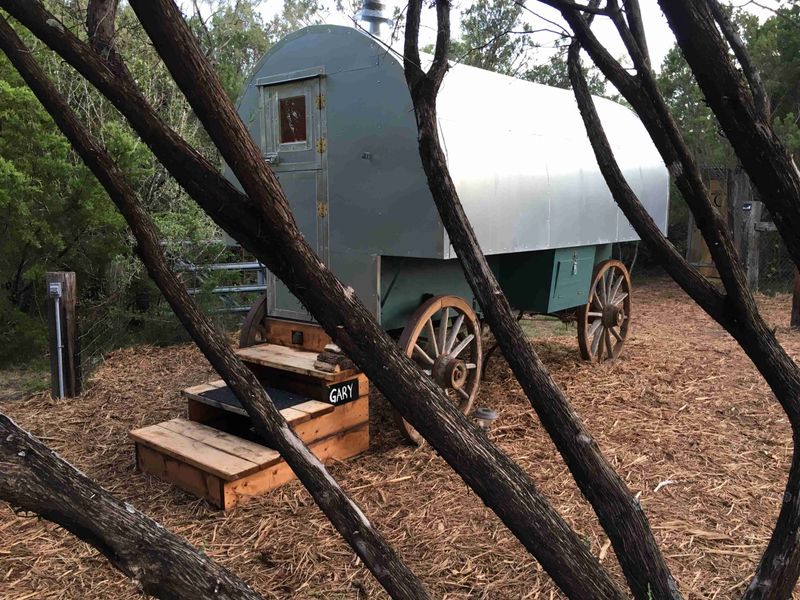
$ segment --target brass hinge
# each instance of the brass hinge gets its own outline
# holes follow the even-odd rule
[[[324,153],[326,150],[327,145],[326,144],[326,139],[324,138],[319,138],[316,143],[316,148],[318,153]]]
[[[317,95],[316,98],[315,104],[317,109],[320,110],[324,108],[325,106],[325,99],[324,95]]]
[[[327,217],[328,213],[328,204],[322,201],[318,201],[317,207],[318,213],[319,218],[323,218]]]

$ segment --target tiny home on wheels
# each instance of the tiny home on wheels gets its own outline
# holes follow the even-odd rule
[[[320,258],[344,284],[351,286],[386,331],[395,332],[405,351],[446,390],[466,413],[478,389],[481,372],[480,307],[476,304],[430,194],[417,147],[417,127],[400,57],[372,35],[354,28],[322,25],[301,29],[275,44],[259,62],[237,101],[239,114],[282,184],[299,227]],[[630,278],[623,264],[611,259],[611,244],[639,239],[605,186],[571,92],[456,64],[447,72],[437,100],[441,141],[462,203],[491,266],[511,304],[520,310],[548,314],[577,310],[580,350],[586,360],[616,358],[624,343],[631,316]],[[596,98],[597,107],[625,177],[663,232],[667,230],[668,172],[640,122],[630,110],[607,99]],[[240,335],[243,347],[259,342],[267,319],[313,321],[305,309],[273,275],[269,277],[267,295],[251,310]],[[374,11],[364,11],[374,25],[384,19]]]

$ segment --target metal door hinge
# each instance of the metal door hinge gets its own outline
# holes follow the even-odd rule
[[[325,108],[325,99],[324,95],[317,95],[316,98],[315,105],[318,110]]]
[[[324,202],[320,201],[318,201],[317,207],[318,217],[323,218],[327,217],[328,213],[328,204]]]
[[[326,139],[324,138],[319,138],[316,143],[316,148],[318,153],[324,153],[326,150],[327,145],[326,143]]]

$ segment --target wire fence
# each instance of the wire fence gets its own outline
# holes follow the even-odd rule
[[[137,262],[119,267],[120,274],[110,276],[111,286],[94,295],[85,293],[78,305],[79,351],[84,381],[103,360],[106,354],[118,348],[137,344],[166,345],[189,341],[188,335],[157,288],[142,271]],[[169,252],[174,269],[190,293],[220,331],[227,333],[237,330],[250,306],[266,291],[266,272],[264,266],[247,255],[239,248],[225,248],[221,251],[196,252],[189,246]],[[202,263],[209,259],[216,262]]]

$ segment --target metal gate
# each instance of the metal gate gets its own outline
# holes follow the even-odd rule
[[[258,79],[261,125],[261,145],[264,156],[280,181],[300,231],[325,265],[329,265],[328,222],[327,149],[324,77],[321,69],[312,69]],[[267,282],[269,315],[301,320],[312,320],[311,315],[276,277],[270,273]]]

